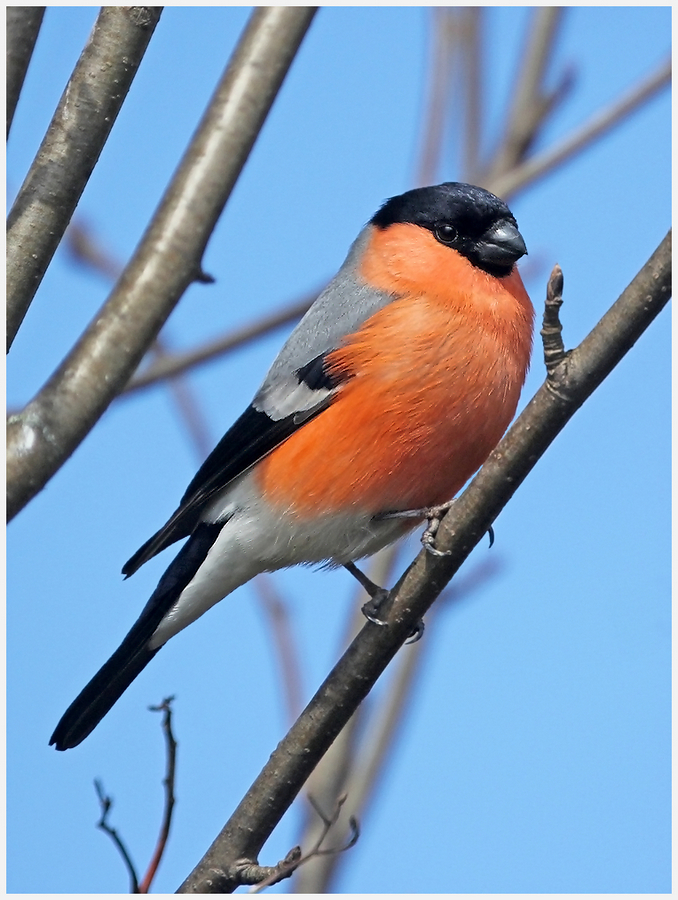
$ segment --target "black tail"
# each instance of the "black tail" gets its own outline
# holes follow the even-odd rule
[[[74,748],[86,738],[155,655],[161,647],[149,648],[149,642],[157,627],[201,566],[224,523],[201,523],[166,571],[137,621],[116,651],[91,680],[65,712],[53,733],[49,743],[59,750]]]
[[[65,712],[54,731],[50,740],[50,745],[55,745],[57,750],[65,750],[75,747],[86,738],[155,655],[160,648],[148,649],[148,637],[141,646],[137,646],[129,639],[135,636],[131,632],[118,649],[87,685]]]

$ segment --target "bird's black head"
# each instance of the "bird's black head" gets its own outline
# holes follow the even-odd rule
[[[371,224],[382,229],[398,223],[410,223],[428,229],[439,242],[456,250],[477,267],[494,276],[510,275],[514,264],[527,250],[514,218],[507,205],[493,194],[479,187],[457,182],[447,182],[436,186],[414,189],[388,200],[371,220]]]

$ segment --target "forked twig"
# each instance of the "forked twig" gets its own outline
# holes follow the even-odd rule
[[[170,831],[175,800],[174,787],[175,783],[177,743],[172,731],[172,712],[171,707],[174,697],[168,697],[158,706],[150,706],[149,710],[163,712],[162,727],[166,739],[167,755],[166,777],[162,780],[165,790],[165,804],[161,829],[154,853],[147,870],[138,888],[138,893],[148,893],[151,884],[155,876],[166,847]]]
[[[96,826],[110,836],[123,859],[129,874],[131,886],[130,893],[139,893],[139,887],[138,879],[134,865],[124,843],[118,834],[116,829],[112,828],[107,821],[108,815],[113,805],[113,801],[111,797],[105,794],[101,780],[95,779],[94,783],[101,809],[101,817]]]

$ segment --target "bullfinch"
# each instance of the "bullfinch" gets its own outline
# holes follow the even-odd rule
[[[127,562],[122,571],[126,577],[174,542],[188,538],[169,566],[137,620],[121,644],[63,715],[49,742],[59,750],[75,747],[89,734],[135,678],[169,639],[255,575],[298,564],[344,565],[356,575],[355,560],[371,555],[409,531],[453,497],[490,454],[513,418],[527,371],[532,343],[534,311],[515,264],[527,251],[514,217],[503,201],[480,187],[450,182],[409,191],[386,201],[359,234],[341,268],[290,335],[249,406],[202,464],[171,517]]]

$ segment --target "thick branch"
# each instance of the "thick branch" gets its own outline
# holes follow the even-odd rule
[[[449,556],[435,557],[422,551],[397,584],[379,614],[389,624],[387,628],[367,622],[274,753],[200,863],[181,886],[178,892],[205,893],[230,892],[239,886],[232,867],[235,860],[253,860],[312,771],[416,625],[477,544],[534,465],[570,418],[625,354],[668,302],[671,288],[671,240],[670,232],[645,266],[584,341],[566,357],[540,389],[442,523],[435,542],[439,549],[449,551]]]
[[[7,346],[9,350],[97,161],[136,73],[160,16],[162,7],[104,7],[99,14],[92,33],[63,94],[48,130],[9,214],[7,237]]]
[[[21,413],[9,419],[7,460],[8,512],[10,519],[34,497],[77,447],[113,399],[126,384],[153,339],[191,281],[201,276],[200,263],[205,246],[311,21],[316,8],[300,7],[276,7],[255,9],[222,80],[146,234],[102,310],[43,389]]]
[[[45,7],[19,7],[7,6],[6,11],[6,79],[6,102],[7,136],[8,136],[27,70],[42,22]]]

